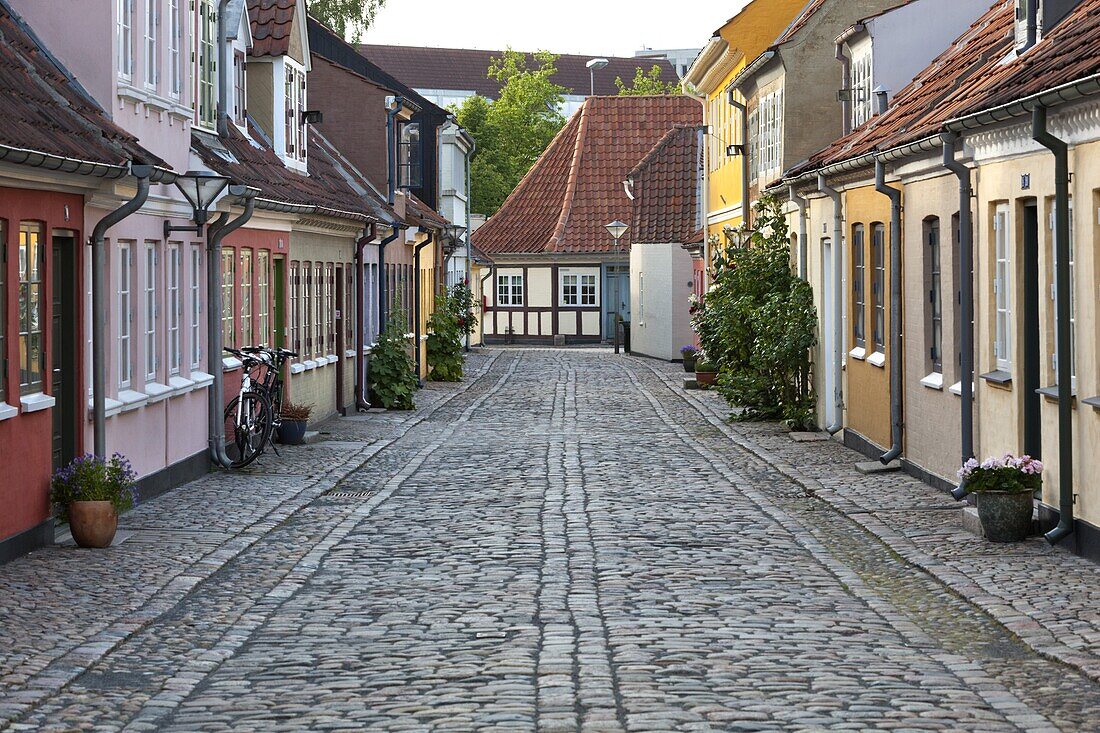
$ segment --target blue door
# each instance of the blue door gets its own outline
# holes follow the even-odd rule
[[[629,264],[624,264],[604,265],[604,276],[602,306],[603,318],[603,339],[608,342],[614,338],[616,319],[620,315],[624,321],[630,321],[630,295]]]

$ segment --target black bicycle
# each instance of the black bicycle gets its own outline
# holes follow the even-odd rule
[[[298,355],[291,350],[262,347],[243,347],[239,350],[225,347],[225,351],[239,358],[243,366],[243,375],[239,393],[227,406],[224,414],[226,443],[226,452],[231,462],[230,468],[241,468],[250,464],[272,443],[272,437],[281,420],[284,383],[282,377],[282,371],[287,359]]]

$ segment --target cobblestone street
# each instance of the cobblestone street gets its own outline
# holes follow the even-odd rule
[[[286,450],[239,474],[215,474],[139,506],[121,519],[123,542],[105,553],[59,544],[0,567],[0,730],[260,731],[291,730],[741,731],[822,730],[1085,731],[1100,727],[1100,665],[1096,566],[1033,540],[1013,548],[992,547],[957,529],[951,498],[900,474],[863,476],[851,467],[860,457],[831,441],[797,444],[775,425],[727,424],[716,395],[680,391],[676,366],[595,349],[497,349],[470,355],[467,382],[422,390],[414,413],[371,413],[335,420],[318,444]]]

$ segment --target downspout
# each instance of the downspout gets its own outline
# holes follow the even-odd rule
[[[208,368],[213,378],[208,393],[208,416],[210,432],[209,446],[211,459],[214,464],[228,469],[233,463],[225,451],[224,406],[223,363],[222,359],[223,345],[222,338],[220,273],[221,243],[226,236],[242,226],[252,217],[255,205],[255,198],[250,196],[245,199],[244,212],[225,224],[228,214],[224,213],[207,228],[207,242]]]
[[[1028,15],[1026,29],[1026,38],[1025,47],[1018,52],[1020,55],[1035,45],[1037,41],[1038,4],[1038,0],[1026,0],[1026,10]]]
[[[798,206],[799,216],[799,277],[805,282],[808,278],[808,268],[807,257],[808,253],[807,232],[807,200],[798,194],[794,185],[790,185],[788,191],[789,199]]]
[[[749,125],[746,105],[733,99],[734,90],[730,89],[728,93],[729,104],[738,110],[740,118],[742,147],[741,156],[741,188],[742,226],[747,229],[751,227],[751,221],[749,205],[749,188],[750,178],[748,148],[749,144]]]
[[[1070,252],[1069,176],[1067,143],[1051,134],[1047,128],[1047,109],[1041,106],[1034,108],[1032,116],[1032,138],[1053,153],[1055,161],[1055,239],[1056,257],[1055,276],[1056,298],[1056,340],[1058,395],[1059,516],[1058,525],[1044,536],[1052,546],[1074,531],[1073,503],[1072,400],[1070,334],[1070,299],[1071,285],[1069,268]]]
[[[710,161],[704,158],[702,185],[703,233],[703,259],[704,263],[703,274],[703,293],[708,290],[711,262],[711,256],[708,233],[707,213],[709,208],[709,175]],[[689,91],[686,83],[682,83],[681,87],[684,94],[700,103],[704,115],[707,107],[707,100],[705,96],[695,94]]]
[[[843,428],[842,366],[843,318],[842,270],[843,234],[841,199],[839,192],[827,185],[824,174],[818,174],[818,191],[828,196],[833,202],[834,219],[833,238],[833,287],[834,299],[833,308],[834,334],[833,357],[834,387],[834,421],[825,428],[828,433],[833,436]]]
[[[957,176],[959,183],[959,245],[960,249],[959,268],[959,308],[961,324],[960,344],[961,354],[960,375],[961,419],[961,464],[974,457],[973,418],[974,335],[973,318],[973,237],[971,204],[972,186],[972,175],[969,167],[957,161],[955,147],[958,135],[954,133],[946,133],[943,142],[943,166]],[[955,500],[961,500],[968,492],[964,481],[951,492]]]
[[[106,458],[106,346],[108,315],[105,297],[106,273],[105,235],[107,230],[140,209],[148,198],[154,166],[144,165],[133,165],[130,172],[137,178],[137,190],[134,197],[109,213],[97,222],[89,239],[92,253],[92,358],[94,455]]]
[[[466,285],[472,293],[472,209],[471,172],[473,156],[476,150],[476,142],[471,138],[470,147],[466,154],[466,230],[465,234],[466,238]],[[465,350],[469,352],[471,345],[471,333],[467,332],[466,337]],[[468,317],[472,316],[471,312]]]
[[[415,337],[414,348],[417,373],[417,379],[420,380],[420,373],[422,365],[421,354],[421,320],[422,312],[421,308],[422,292],[420,266],[420,250],[433,243],[435,234],[428,230],[426,240],[414,246],[414,269],[415,273],[414,288],[414,319],[415,327],[414,331]]]
[[[847,38],[838,39],[835,45],[835,58],[840,62],[842,69],[842,86],[847,85],[850,77],[850,59],[844,54],[843,49]],[[851,131],[851,101],[850,97],[852,90],[848,88],[848,95],[842,96],[841,102],[842,106],[842,136],[849,134]]]
[[[901,348],[903,321],[901,314],[902,303],[901,282],[901,208],[901,192],[885,183],[885,162],[876,159],[875,166],[876,179],[875,184],[876,191],[887,196],[891,200],[890,262],[890,316],[891,322],[890,345],[890,403],[892,447],[879,458],[884,465],[902,455],[902,357]]]
[[[384,330],[388,320],[388,310],[387,303],[389,292],[389,287],[388,278],[385,271],[385,250],[387,246],[397,238],[403,229],[394,222],[393,231],[379,243],[379,279],[380,283],[379,294],[379,332]]]
[[[228,68],[230,64],[226,62],[226,52],[228,48],[228,30],[224,20],[230,0],[219,0],[216,19],[218,40],[218,85],[219,83],[217,106],[217,127],[218,135],[223,138],[228,135],[228,93],[229,85]]]
[[[364,357],[365,340],[364,336],[365,324],[362,318],[365,312],[366,300],[365,285],[363,275],[363,250],[375,237],[377,225],[372,223],[365,229],[363,237],[358,241],[355,253],[356,291],[356,336],[355,340],[356,360],[356,383],[354,388],[355,406],[356,411],[369,409],[370,405],[366,398],[366,361]]]
[[[486,303],[487,299],[485,295],[485,282],[492,277],[493,271],[494,270],[490,269],[481,279],[481,292],[482,296],[481,320],[479,326],[481,333],[481,345],[485,346],[485,335]]]

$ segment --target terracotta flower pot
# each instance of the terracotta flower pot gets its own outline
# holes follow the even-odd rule
[[[1016,542],[1024,540],[1031,533],[1033,514],[1033,500],[1032,493],[1028,491],[1005,491],[990,490],[976,492],[978,515],[986,538],[993,542]]]
[[[696,381],[698,386],[706,388],[713,386],[716,382],[717,376],[717,372],[711,371],[696,371]]]
[[[108,548],[116,535],[118,518],[117,512],[110,501],[77,501],[70,504],[67,509],[72,536],[79,547],[92,548]]]

